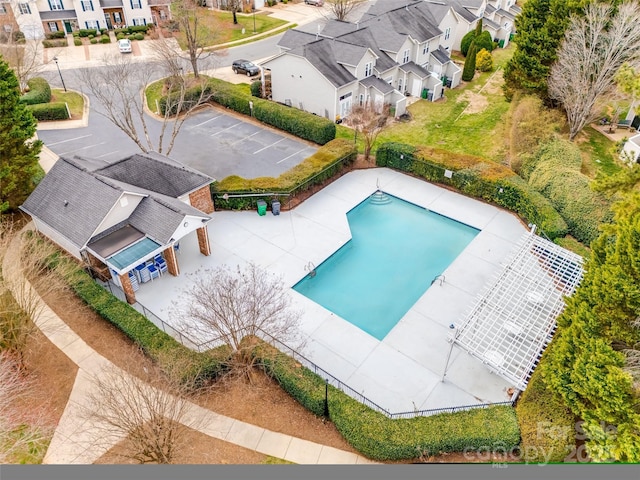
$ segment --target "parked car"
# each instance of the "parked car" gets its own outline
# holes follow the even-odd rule
[[[232,65],[233,72],[237,74],[245,74],[248,76],[252,76],[257,75],[260,71],[259,67],[247,60],[240,59],[234,61]]]
[[[127,39],[122,39],[118,40],[118,47],[120,52],[123,53],[131,53],[132,51],[132,47],[131,40]]]
[[[305,4],[319,6],[323,6],[324,0],[305,0]]]

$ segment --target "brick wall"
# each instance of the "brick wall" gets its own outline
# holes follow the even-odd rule
[[[189,200],[192,206],[200,210],[205,213],[209,214],[214,212],[214,206],[209,187],[208,185],[189,194]]]

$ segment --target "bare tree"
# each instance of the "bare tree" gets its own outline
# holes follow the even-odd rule
[[[364,156],[367,161],[370,156],[371,150],[379,134],[389,125],[390,115],[390,106],[387,104],[377,104],[369,100],[361,105],[356,105],[352,107],[348,117],[348,123],[354,127],[356,134],[361,134],[364,141]]]
[[[206,78],[191,79],[183,75],[175,56],[166,58],[159,63],[132,63],[129,58],[121,55],[105,58],[105,68],[81,69],[78,74],[82,84],[98,100],[104,111],[96,110],[127,135],[144,152],[154,151],[167,154],[171,152],[176,138],[184,122],[193,111],[208,101],[212,95],[206,85]],[[152,137],[149,128],[149,120],[145,113],[145,99],[144,91],[153,78],[157,77],[160,71],[169,75],[165,78],[164,89],[165,96],[160,109],[157,113],[161,115],[161,128],[157,139]],[[165,150],[165,137],[168,133],[169,139]]]
[[[27,82],[32,78],[36,76],[42,71],[43,65],[41,61],[41,42],[33,40],[29,40],[22,43],[16,41],[11,39],[5,44],[0,44],[0,54],[13,70],[20,84],[21,91],[25,91],[27,87]]]
[[[185,388],[165,377],[158,367],[153,366],[145,367],[145,377],[140,379],[116,367],[112,366],[103,370],[93,378],[95,387],[88,396],[89,400],[88,405],[82,409],[81,415],[91,422],[92,442],[97,446],[101,445],[110,446],[125,438],[127,442],[127,448],[119,450],[117,455],[135,460],[141,463],[156,463],[165,464],[172,463],[176,456],[185,445],[185,435],[189,428],[197,428],[195,417],[188,415],[190,406]],[[136,361],[132,353],[131,360]]]
[[[171,5],[172,17],[179,25],[185,40],[188,55],[194,77],[199,78],[199,62],[211,57],[221,52],[208,51],[204,48],[212,45],[223,36],[220,27],[214,23],[206,24],[202,23],[199,14],[199,6],[197,0],[175,0]]]
[[[210,342],[212,346],[219,344],[228,345],[232,351],[231,370],[235,373],[249,373],[257,360],[252,354],[255,346],[252,339],[270,337],[289,345],[299,348],[301,344],[298,334],[300,312],[291,309],[290,298],[281,278],[269,274],[251,262],[244,270],[239,267],[234,275],[226,266],[196,274],[192,277],[192,284],[184,291],[183,304],[173,306],[172,316],[180,319],[180,325],[184,331]]]
[[[597,117],[596,102],[611,93],[615,88],[614,78],[616,74],[626,61],[632,66],[636,66],[640,60],[640,6],[635,2],[628,1],[618,6],[616,11],[609,5],[601,3],[591,3],[585,9],[584,17],[573,17],[558,53],[558,59],[552,68],[548,83],[550,97],[558,101],[566,111],[570,130],[569,136],[572,141],[585,125]]]
[[[33,384],[7,352],[0,352],[0,463],[3,464],[15,462],[14,457],[22,457],[30,451],[37,449],[44,448],[53,430],[53,426],[44,421],[46,417],[40,409],[31,407],[27,409],[19,407],[20,399],[34,395],[34,388]]]
[[[342,21],[346,21],[348,16],[355,8],[361,4],[362,4],[367,0],[326,0],[325,4],[326,3],[331,14],[333,14],[337,20]]]

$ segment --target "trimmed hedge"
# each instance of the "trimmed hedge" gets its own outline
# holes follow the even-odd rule
[[[41,77],[35,77],[26,82],[30,90],[19,98],[20,103],[27,105],[32,105],[48,103],[51,99],[51,89],[47,80]]]
[[[417,147],[396,143],[383,143],[376,152],[376,162],[378,166],[393,168],[408,172],[433,182],[451,186],[468,195],[488,201],[513,211],[522,217],[526,222],[535,224],[552,239],[566,235],[568,228],[565,221],[548,200],[507,167],[472,155],[458,154],[430,147]],[[445,177],[445,169],[453,172],[452,178]]]
[[[346,163],[350,164],[356,158],[357,152],[353,142],[343,139],[336,139],[321,147],[318,151],[278,177],[260,177],[248,180],[238,176],[229,176],[212,186],[213,192],[240,193],[270,193],[274,192],[293,193],[303,185],[300,192],[323,182],[337,173],[343,168],[344,163],[335,163],[341,159],[346,159]],[[214,196],[215,209],[225,209],[242,210],[255,208],[258,200],[272,201],[273,196],[257,197],[244,197],[224,199]],[[287,197],[281,197],[275,197],[282,202],[287,201]],[[313,181],[305,184],[312,177]]]
[[[390,419],[353,399],[330,385],[328,398],[330,418],[343,437],[357,450],[368,457],[377,461],[414,459],[423,455],[432,455],[444,452],[480,450],[512,449],[518,445],[520,437],[514,408],[507,406],[502,406],[407,419]],[[324,408],[325,380],[301,366],[293,359],[281,353],[273,354],[271,350],[268,355],[258,355],[265,371],[273,377],[283,389],[310,411],[319,416],[323,414]]]
[[[111,40],[109,35],[102,35],[100,39],[100,43],[104,44],[111,43]]]
[[[336,127],[333,121],[297,109],[254,97],[242,87],[217,79],[209,79],[205,88],[210,95],[211,101],[245,115],[251,115],[258,120],[304,139],[323,145],[335,138],[336,132]],[[200,92],[200,87],[195,87],[187,92],[188,98],[199,98]],[[165,115],[166,97],[159,100],[161,114]],[[250,107],[250,102],[253,102],[253,113]],[[181,111],[188,109],[186,104]]]
[[[36,119],[40,121],[63,120],[69,119],[69,113],[65,102],[54,102],[50,103],[33,105],[27,105],[27,109],[31,112]]]
[[[153,360],[159,362],[164,367],[176,373],[181,381],[188,382],[199,382],[219,376],[223,371],[225,362],[228,357],[228,353],[223,347],[202,353],[195,352],[184,346],[172,337],[158,328],[149,320],[127,303],[121,301],[95,282],[86,272],[78,268],[65,279],[74,292],[90,307],[103,318],[117,327],[146,352]]]
[[[576,427],[576,420],[568,408],[553,393],[547,386],[542,376],[542,369],[535,369],[526,389],[521,396],[516,407],[516,413],[521,434],[521,449],[523,453],[523,460],[527,462],[562,462],[572,451],[575,445]]]

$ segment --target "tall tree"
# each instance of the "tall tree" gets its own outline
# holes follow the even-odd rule
[[[349,14],[359,5],[366,1],[364,0],[326,0],[326,5],[327,3],[329,11],[338,21],[346,21]]]
[[[474,40],[471,44],[468,51],[463,68],[462,79],[467,82],[472,80],[475,74],[476,64],[477,48]]]
[[[640,193],[633,192],[615,206],[614,223],[602,227],[603,233],[592,244],[592,253],[586,265],[586,273],[582,283],[574,295],[569,299],[565,310],[558,320],[558,331],[547,353],[547,361],[543,367],[545,381],[577,416],[585,421],[584,428],[588,436],[586,444],[590,457],[597,461],[640,462],[640,378],[628,370],[629,365],[633,369],[633,355],[625,356],[626,351],[637,349],[640,342],[640,326],[638,320],[640,309],[640,264],[638,254],[640,247]]]
[[[14,73],[0,56],[0,213],[17,209],[31,192],[42,174],[42,170],[38,163],[42,142],[33,139],[36,129],[37,122],[33,116],[19,100],[20,96],[20,90],[18,81]]]
[[[573,16],[564,41],[558,53],[557,62],[553,65],[548,82],[549,96],[560,103],[566,112],[570,130],[569,136],[572,141],[586,124],[596,118],[600,112],[595,108],[598,101],[615,92],[616,88],[615,79],[620,68],[627,62],[634,67],[640,62],[640,5],[635,2],[624,2],[616,9],[605,4],[591,4],[586,7],[584,16]]]
[[[547,95],[547,79],[551,66],[556,61],[556,53],[569,22],[569,12],[576,11],[578,7],[573,0],[529,0],[522,6],[522,11],[516,18],[515,23],[517,34],[514,39],[516,50],[504,69],[504,90],[507,98],[511,98],[515,90],[520,90],[538,95],[545,100]]]

